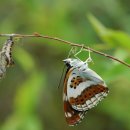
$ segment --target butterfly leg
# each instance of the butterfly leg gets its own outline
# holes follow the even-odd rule
[[[83,43],[82,46],[80,50],[74,55],[74,57],[81,61],[77,56],[79,54],[83,51],[84,45]]]
[[[67,57],[68,58],[71,56],[69,55],[76,53],[76,47],[73,46],[70,50]]]
[[[91,57],[91,49],[90,51],[89,46],[88,48],[89,56],[85,62],[87,63],[92,62],[94,63]]]

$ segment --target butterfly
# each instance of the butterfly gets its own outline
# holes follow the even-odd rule
[[[68,125],[72,126],[76,125],[80,122],[81,122],[88,110],[89,110],[97,105],[102,99],[106,97],[109,91],[105,83],[101,77],[95,72],[89,68],[87,62],[84,62],[79,59],[68,58],[68,59],[63,60],[65,63],[67,67],[67,70],[65,75],[64,84],[63,94],[64,110],[66,120],[68,124]]]
[[[12,48],[14,42],[13,42],[12,38],[11,38],[7,39],[7,40],[4,44],[1,51],[0,52],[0,77],[1,79],[4,75],[6,71],[6,68],[9,67],[14,64],[14,62],[12,58],[11,52],[11,48]]]

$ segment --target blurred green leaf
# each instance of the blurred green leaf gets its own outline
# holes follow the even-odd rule
[[[129,58],[129,55],[127,51],[123,49],[117,49],[116,51],[115,49],[114,56],[114,57],[118,58],[123,61],[125,61],[128,56]],[[116,64],[121,64],[118,62],[113,62]]]
[[[130,43],[129,45],[130,41],[130,36],[127,34],[121,31],[117,31],[110,29],[107,28],[100,22],[91,14],[89,14],[88,17],[89,20],[93,26],[97,33],[101,38],[104,42],[105,43],[109,44],[113,47],[120,47],[118,46],[122,47],[127,50],[130,51]]]
[[[40,122],[39,118],[37,117],[35,112],[37,108],[38,102],[39,104],[40,94],[42,93],[40,93],[42,89],[45,85],[45,76],[40,72],[35,70],[30,76],[27,80],[27,81],[22,84],[17,91],[15,99],[14,112],[12,114],[5,123],[2,128],[2,130],[43,130],[43,129]]]
[[[38,116],[34,116],[28,115],[30,116],[22,117],[22,116],[17,114],[13,114],[10,118],[7,119],[7,121],[1,129],[2,130],[43,130],[40,120],[36,117]]]
[[[33,58],[28,52],[23,49],[19,47],[16,47],[15,50],[15,56],[14,54],[16,61],[17,59],[17,61],[21,66],[24,70],[25,72],[29,72],[33,70],[34,68],[35,70],[35,62]]]
[[[26,113],[24,114],[32,113],[35,109],[35,108],[37,105],[41,90],[45,85],[45,77],[42,73],[38,72],[33,72],[27,81],[22,84],[18,90],[16,95],[15,102],[15,107],[16,111],[15,109],[16,113],[17,111],[23,114]]]

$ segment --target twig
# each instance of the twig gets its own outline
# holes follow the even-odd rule
[[[0,34],[0,36],[5,37],[9,37],[10,36],[22,38],[27,37],[36,37],[40,38],[38,37],[49,39],[55,40],[61,42],[65,44],[72,45],[70,46],[82,47],[83,44],[78,44],[67,41],[56,37],[46,36],[47,35],[42,35],[38,33],[35,33],[31,35],[14,34]],[[83,46],[84,49],[89,50],[97,54],[107,57],[120,63],[130,68],[130,64],[126,63],[127,62],[122,61],[119,59],[112,56],[99,51],[93,49],[89,47]]]

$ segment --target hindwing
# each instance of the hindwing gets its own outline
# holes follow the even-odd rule
[[[101,100],[107,96],[108,90],[108,89],[103,81],[100,76],[94,73],[91,74],[89,69],[89,71],[88,75],[86,70],[86,72],[82,72],[82,71],[74,67],[69,75],[67,82],[67,97],[69,102],[74,109],[80,111],[85,111],[90,109],[98,104]]]

